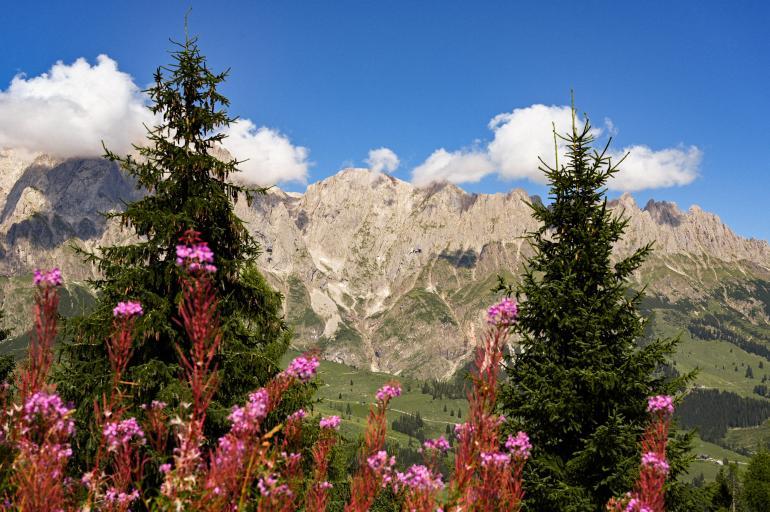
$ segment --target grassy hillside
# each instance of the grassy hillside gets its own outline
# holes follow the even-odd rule
[[[322,361],[318,371],[320,386],[317,394],[318,402],[314,407],[314,412],[323,415],[337,414],[343,418],[341,430],[347,435],[355,437],[364,431],[370,404],[374,404],[376,391],[386,383],[396,379],[402,385],[402,395],[392,401],[388,417],[388,439],[399,444],[418,446],[419,440],[392,430],[392,422],[405,414],[417,415],[418,411],[424,422],[423,432],[426,439],[446,434],[448,426],[453,433],[454,424],[465,421],[467,414],[467,400],[443,397],[433,399],[432,395],[421,392],[425,383],[414,379],[397,377],[388,374],[371,372],[328,361]],[[283,364],[285,365],[299,353],[290,350],[284,357]]]
[[[739,470],[743,469],[748,462],[748,457],[718,445],[706,442],[696,437],[693,453],[696,455],[696,460],[692,462],[688,474],[682,479],[690,481],[702,474],[706,481],[710,481],[714,480],[717,474],[726,461],[738,463]]]
[[[768,402],[768,394],[761,394],[762,386],[770,387],[770,326],[765,312],[770,311],[770,298],[765,292],[769,282],[744,275],[740,278],[716,268],[710,277],[723,280],[714,290],[699,297],[669,302],[653,295],[644,302],[645,310],[653,316],[652,331],[659,336],[679,336],[681,340],[678,351],[672,358],[672,364],[679,373],[697,370],[696,386],[703,389],[713,389],[732,392],[739,396],[762,402]],[[746,460],[741,454],[749,454],[764,446],[770,445],[770,419],[761,424],[729,428],[725,435],[714,444],[705,443],[700,447],[717,460],[724,458],[741,462]],[[699,460],[692,466],[691,475],[702,472],[707,479],[719,470],[715,463]],[[729,450],[722,454],[718,448]]]
[[[730,428],[725,436],[725,445],[736,450],[751,452],[755,451],[760,447],[770,447],[770,419],[758,426],[743,428]]]
[[[12,337],[0,344],[0,354],[10,353],[17,357],[24,357],[28,345],[34,300],[34,288],[32,284],[33,277],[30,273],[21,276],[5,277],[0,277],[0,295],[3,309],[6,315],[4,326],[12,330]],[[94,296],[87,283],[79,282],[68,282],[61,288],[59,312],[62,317],[66,318],[81,314],[89,310],[94,302]]]
[[[374,395],[381,386],[394,379],[402,383],[403,395],[394,399],[388,417],[388,442],[419,448],[420,440],[392,430],[392,422],[403,414],[415,414],[419,412],[425,423],[424,432],[427,438],[446,434],[446,427],[465,420],[467,409],[467,401],[463,399],[435,398],[421,391],[425,383],[415,379],[394,377],[388,374],[372,372],[322,360],[318,371],[320,386],[313,412],[319,415],[338,415],[342,417],[341,432],[347,437],[353,439],[364,433],[370,404],[374,403]],[[728,448],[696,438],[693,452],[696,459],[683,479],[689,481],[702,474],[706,480],[713,480],[725,461],[737,462],[741,468],[747,463],[749,457]],[[748,445],[763,435],[770,437],[770,421],[760,429],[734,429],[729,432],[728,439],[739,447]],[[284,356],[283,365],[287,364],[299,352],[291,351]],[[458,419],[458,409],[463,417]]]

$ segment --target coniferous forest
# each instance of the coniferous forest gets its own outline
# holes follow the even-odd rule
[[[742,397],[734,393],[710,389],[697,389],[689,393],[677,410],[676,416],[684,428],[697,428],[700,435],[704,440],[719,443],[729,428],[734,427],[749,427],[759,425],[770,417],[770,406],[767,402],[755,399]]]

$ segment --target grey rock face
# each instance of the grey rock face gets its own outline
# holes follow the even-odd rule
[[[249,207],[241,200],[235,209],[264,248],[258,264],[272,282],[284,294],[286,319],[295,330],[297,348],[320,347],[326,358],[395,374],[407,373],[423,377],[449,377],[466,363],[484,331],[484,309],[497,298],[491,290],[500,274],[514,280],[531,251],[523,236],[537,227],[526,203],[540,201],[519,189],[503,194],[469,194],[452,184],[436,184],[424,189],[368,169],[349,169],[309,186],[305,194],[291,194],[273,188]],[[0,216],[0,270],[8,274],[26,273],[37,266],[59,265],[74,280],[95,275],[69,249],[70,242],[89,248],[132,240],[132,235],[114,223],[106,223],[100,212],[122,208],[123,202],[140,197],[134,186],[114,164],[98,159],[75,159],[59,162],[40,160],[26,167],[9,189]],[[717,218],[695,206],[683,213],[672,203],[651,201],[641,210],[629,194],[612,203],[616,214],[628,217],[628,233],[616,249],[619,256],[655,239],[655,254],[635,278],[634,286],[646,285],[651,293],[668,301],[703,297],[724,284],[725,275],[734,280],[770,279],[770,248],[765,241],[742,239]],[[732,303],[756,322],[767,321],[760,304],[752,298]]]
[[[523,236],[536,227],[525,202],[539,200],[518,189],[506,194],[468,194],[452,184],[437,184],[421,189],[396,179],[362,169],[348,169],[309,187],[300,197],[275,190],[248,209],[241,205],[238,211],[269,249],[261,258],[262,268],[286,297],[287,316],[294,319],[298,346],[321,345],[327,358],[395,373],[403,372],[432,377],[447,377],[465,362],[484,330],[483,309],[497,298],[490,291],[498,274],[517,274],[530,250]],[[684,213],[671,203],[653,201],[641,210],[628,194],[613,203],[615,213],[629,218],[628,234],[616,249],[621,256],[655,239],[655,254],[636,278],[635,287],[647,285],[650,292],[672,301],[709,294],[719,283],[706,270],[721,265],[765,277],[770,269],[770,250],[766,242],[739,238],[716,217],[695,207]]]
[[[102,159],[69,159],[51,167],[34,164],[27,168],[8,194],[0,219],[2,223],[12,214],[24,190],[30,187],[40,191],[48,200],[51,211],[55,212],[63,219],[69,222],[79,222],[86,217],[95,224],[103,227],[104,223],[100,213],[120,206],[123,201],[131,201],[139,196],[133,184],[120,170],[116,164]]]
[[[675,227],[680,225],[685,216],[677,207],[675,203],[664,201],[657,202],[650,198],[643,211],[648,212],[653,220],[659,224],[666,224]]]
[[[35,160],[24,170],[8,192],[0,217],[0,230],[4,231],[5,254],[1,267],[7,271],[16,272],[27,270],[35,262],[29,261],[28,252],[39,250],[49,251],[62,247],[67,241],[97,241],[106,230],[106,220],[101,213],[122,208],[125,201],[132,201],[140,196],[133,183],[114,163],[101,159],[72,159],[56,161],[43,157]]]

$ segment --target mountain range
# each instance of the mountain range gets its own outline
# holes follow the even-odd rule
[[[371,370],[425,378],[448,379],[467,363],[484,329],[484,310],[498,298],[492,291],[499,274],[515,282],[531,250],[524,235],[537,227],[527,203],[542,200],[518,188],[504,194],[470,194],[447,182],[419,188],[391,176],[366,169],[347,169],[309,186],[303,195],[272,188],[250,206],[240,200],[235,207],[263,248],[258,264],[273,285],[284,294],[286,320],[295,332],[294,345],[299,349],[318,347],[327,359]],[[618,257],[654,240],[654,253],[629,283],[634,289],[646,288],[645,312],[652,316],[652,333],[682,336],[683,342],[673,364],[680,370],[701,368],[699,382],[752,395],[752,381],[737,366],[770,364],[770,247],[766,241],[739,237],[715,215],[693,206],[684,212],[671,202],[651,200],[640,208],[629,194],[609,203],[614,213],[628,218],[627,234],[616,249]],[[104,219],[100,212],[118,209],[141,194],[116,165],[102,159],[58,159],[8,150],[0,152],[0,270],[0,287],[8,325],[20,336],[28,326],[31,296],[29,275],[34,268],[60,266],[67,279],[65,305],[74,309],[86,306],[92,293],[86,282],[97,271],[73,252],[72,245],[91,249],[132,239],[131,233]]]

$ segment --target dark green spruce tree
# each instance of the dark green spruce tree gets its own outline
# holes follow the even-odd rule
[[[550,184],[550,204],[530,203],[533,215],[541,227],[528,235],[535,254],[530,258],[518,289],[501,281],[499,288],[519,297],[519,319],[515,329],[521,338],[521,353],[507,359],[507,376],[501,392],[501,412],[510,418],[511,429],[528,431],[534,448],[525,470],[525,511],[601,511],[611,496],[620,496],[631,490],[640,460],[638,440],[647,421],[646,398],[652,395],[674,393],[689,376],[668,382],[659,370],[676,347],[677,339],[652,339],[639,346],[645,330],[645,319],[638,313],[642,292],[630,290],[628,280],[651,252],[651,245],[644,246],[625,258],[613,259],[613,247],[622,237],[628,221],[608,210],[605,189],[608,180],[618,171],[618,162],[612,162],[607,153],[609,142],[601,152],[591,148],[594,141],[589,122],[579,127],[574,110],[572,132],[562,137],[566,145],[566,163],[552,167],[540,162]],[[681,471],[688,440],[672,445],[673,479]]]
[[[207,431],[214,436],[228,427],[226,417],[232,404],[245,401],[247,394],[267,382],[278,370],[278,360],[288,347],[289,333],[282,318],[281,296],[269,286],[255,266],[260,247],[234,212],[234,202],[243,197],[250,202],[253,194],[264,190],[242,188],[229,180],[237,170],[237,160],[222,160],[213,153],[224,137],[222,131],[233,119],[226,111],[229,101],[217,90],[228,74],[210,72],[194,38],[188,38],[172,53],[173,63],[156,71],[153,85],[146,91],[151,101],[150,110],[159,117],[159,125],[149,128],[147,143],[135,148],[139,156],[119,156],[108,150],[105,157],[118,163],[147,194],[140,200],[127,204],[124,211],[107,215],[120,221],[122,227],[137,236],[137,242],[100,248],[99,253],[85,253],[86,260],[97,266],[102,277],[92,282],[99,294],[94,311],[67,323],[68,340],[63,346],[60,366],[55,377],[61,395],[78,405],[78,457],[87,458],[99,433],[89,432],[94,402],[110,386],[110,371],[104,341],[111,333],[112,309],[119,301],[139,300],[146,313],[138,320],[134,354],[126,378],[132,414],[141,414],[140,405],[159,399],[175,408],[189,396],[174,346],[189,347],[188,340],[175,320],[181,299],[180,272],[175,263],[175,248],[183,231],[194,228],[213,250],[218,271],[212,276],[218,293],[223,339],[218,359],[219,387],[208,415]]]

